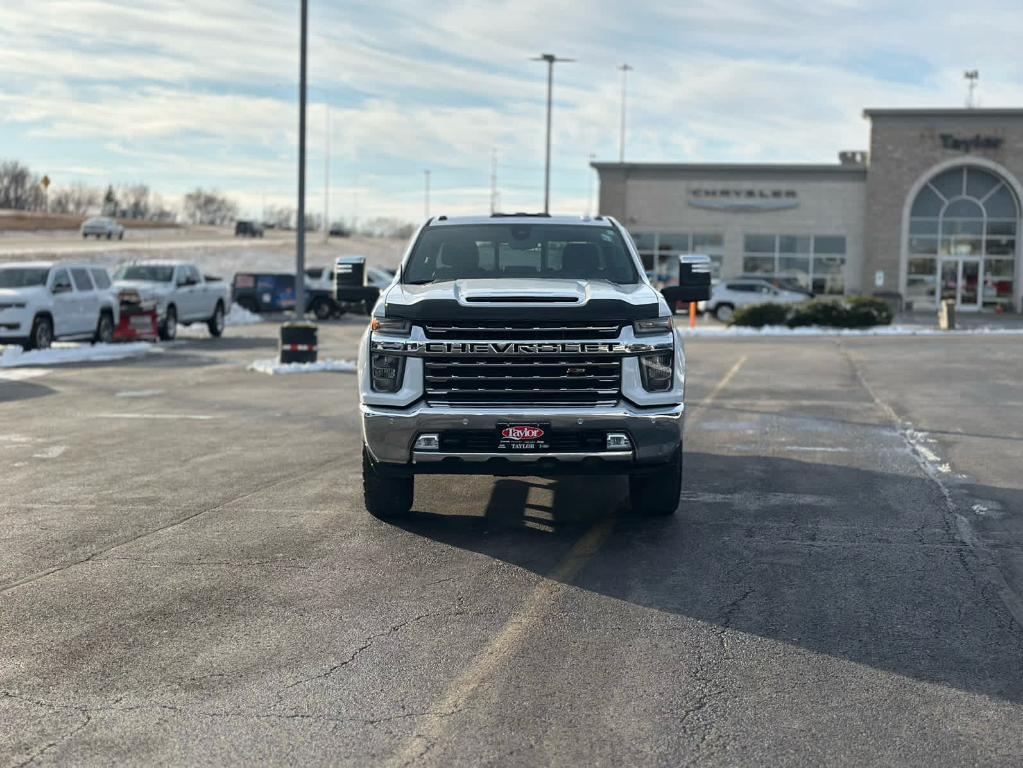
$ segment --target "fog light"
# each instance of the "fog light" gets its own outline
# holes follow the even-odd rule
[[[371,369],[371,380],[373,390],[379,392],[396,392],[400,390],[404,371],[404,357],[380,353],[372,353],[370,357]]]
[[[425,450],[434,451],[439,450],[439,434],[421,434],[417,439],[414,446],[415,450]]]
[[[650,392],[668,391],[671,387],[673,379],[673,352],[645,354],[639,357],[640,371],[644,389]]]
[[[631,450],[632,447],[630,437],[624,433],[609,432],[606,437],[606,446],[607,450]]]

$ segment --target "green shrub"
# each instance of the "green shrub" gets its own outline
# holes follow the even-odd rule
[[[839,328],[848,327],[848,311],[842,302],[835,300],[815,299],[793,306],[786,324],[792,328],[810,326],[835,327]]]
[[[797,304],[762,303],[737,309],[730,323],[732,325],[761,328],[765,326],[786,325],[791,328],[812,326],[855,329],[891,324],[892,314],[889,306],[884,300],[865,296],[854,296],[843,299],[816,299]]]
[[[730,323],[732,325],[760,328],[766,326],[786,324],[789,313],[789,307],[785,305],[772,303],[762,303],[736,309]]]
[[[850,312],[858,319],[862,320],[863,324],[854,327],[867,327],[877,325],[888,325],[892,322],[893,314],[890,305],[883,299],[865,296],[854,296],[847,299]]]

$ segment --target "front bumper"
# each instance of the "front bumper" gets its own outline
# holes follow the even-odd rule
[[[680,404],[640,409],[624,401],[615,405],[572,408],[475,408],[438,407],[422,402],[408,408],[395,409],[362,404],[363,440],[371,455],[382,467],[419,473],[456,473],[510,475],[542,475],[552,473],[627,472],[646,466],[656,466],[671,460],[682,443],[684,406]],[[549,423],[551,431],[592,430],[629,433],[632,450],[518,453],[504,452],[470,452],[416,451],[413,447],[419,434],[482,430],[497,430],[500,423]]]

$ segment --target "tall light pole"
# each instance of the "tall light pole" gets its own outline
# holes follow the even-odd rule
[[[323,231],[323,238],[325,243],[329,241],[330,222],[329,213],[330,176],[331,168],[331,138],[330,133],[331,129],[330,112],[330,108],[329,103],[325,103],[326,116],[325,121],[325,155],[324,188]]]
[[[975,90],[977,86],[979,78],[979,70],[970,70],[964,72],[964,77],[968,82],[968,93],[965,107],[973,109],[976,105],[975,98]]]
[[[308,14],[308,0],[301,0],[300,51],[299,114],[298,205],[296,255],[295,304],[294,315],[296,320],[302,320],[305,313],[305,288],[304,284],[305,260],[305,187],[306,153],[307,59]]]
[[[545,53],[532,59],[534,61],[545,61],[548,66],[546,114],[546,142],[545,165],[544,196],[544,213],[549,214],[550,190],[550,169],[551,147],[553,69],[555,62],[572,62],[576,60],[565,58],[557,58],[555,54]]]
[[[498,203],[497,176],[497,169],[498,159],[497,148],[493,146],[491,160],[491,178],[490,210],[491,214],[497,213]]]
[[[430,218],[430,177],[431,173],[428,169],[424,171],[424,208],[425,218]]]
[[[620,141],[619,162],[624,164],[625,151],[626,117],[627,74],[634,69],[627,63],[623,63],[616,68],[622,72],[621,93],[620,126]]]

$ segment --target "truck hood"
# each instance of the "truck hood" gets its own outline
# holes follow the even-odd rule
[[[8,288],[0,289],[0,303],[21,302],[25,302],[38,300],[48,294],[47,289],[43,286],[30,286],[32,287],[12,288]]]
[[[142,296],[153,297],[170,295],[174,287],[167,283],[154,282],[135,280],[118,280],[113,283],[115,289],[119,290],[124,289],[129,289],[137,291]]]
[[[383,295],[385,316],[418,320],[448,320],[469,319],[492,320],[632,320],[655,317],[668,311],[659,293],[646,283],[622,285],[600,280],[539,279],[463,279],[419,285],[395,283]]]

